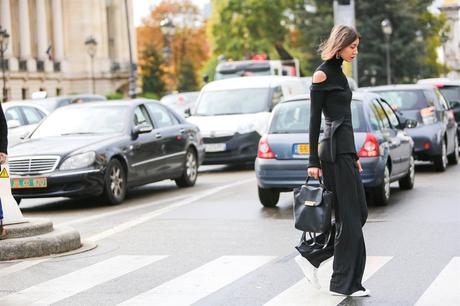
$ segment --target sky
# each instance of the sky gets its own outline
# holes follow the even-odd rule
[[[161,1],[159,0],[132,0],[133,4],[133,13],[134,25],[137,26],[141,25],[142,21],[142,18],[148,15],[151,10],[152,6],[153,7]],[[192,0],[193,4],[194,2],[200,9],[204,8],[202,7],[211,1],[208,0]]]

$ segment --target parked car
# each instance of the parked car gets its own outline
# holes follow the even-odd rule
[[[86,94],[80,95],[70,95],[64,96],[50,97],[43,99],[24,100],[26,101],[42,107],[48,110],[49,113],[60,107],[72,104],[73,103],[83,103],[90,102],[103,101],[107,100],[105,96],[100,95]]]
[[[416,82],[419,84],[430,84],[438,88],[441,93],[446,100],[449,104],[450,109],[454,116],[457,123],[457,134],[459,142],[460,140],[460,80],[451,80],[443,78],[435,78],[431,79],[423,79]]]
[[[413,141],[406,132],[406,128],[411,128],[418,123],[413,120],[409,120],[397,115],[379,95],[371,93],[362,93],[354,92],[351,107],[356,150],[363,168],[361,178],[369,198],[379,205],[386,205],[390,197],[390,182],[399,181],[400,189],[412,189],[414,185],[415,175],[414,159],[412,155]],[[275,207],[279,199],[280,192],[290,191],[302,185],[306,180],[310,146],[309,148],[310,98],[306,95],[290,98],[277,106],[273,112],[267,134],[262,137],[260,141],[255,166],[260,203],[267,207]]]
[[[34,129],[40,121],[48,115],[48,111],[44,108],[31,103],[19,101],[13,101],[1,104],[3,109],[7,123],[8,129],[8,147],[11,147],[16,144],[20,142],[22,137],[23,138]]]
[[[61,108],[49,115],[31,134],[25,141],[11,148],[9,155],[9,162],[13,196],[19,200],[23,198],[62,197],[88,197],[101,196],[110,204],[122,203],[128,188],[160,180],[173,179],[179,187],[194,186],[198,174],[197,170],[204,156],[204,148],[198,128],[194,125],[187,122],[172,110],[158,102],[146,100],[128,100],[110,104],[100,102],[79,104]]]
[[[198,97],[200,92],[196,91],[197,92],[185,92],[167,95],[161,98],[160,102],[168,106],[184,117],[190,116],[190,112]]]
[[[197,101],[189,121],[198,125],[203,134],[206,152],[203,164],[217,164],[240,163],[249,161],[253,162],[257,154],[257,147],[259,139],[267,127],[271,110],[282,100],[293,95],[306,93],[307,89],[300,79],[295,77],[269,76],[253,76],[255,77],[232,78],[212,82],[204,86]]]
[[[415,120],[419,123],[417,127],[408,131],[409,135],[413,138],[415,143],[414,152],[415,158],[419,160],[432,161],[437,171],[445,171],[448,163],[453,164],[458,164],[459,154],[457,131],[457,124],[447,102],[438,89],[431,85],[409,84],[407,85],[393,85],[365,88],[364,90],[378,93],[395,109],[399,111],[406,117]]]
[[[356,91],[358,88],[358,86],[355,80],[351,77],[347,77],[347,79],[349,86],[352,91]],[[311,88],[310,87],[312,83],[312,77],[301,77],[301,80],[304,81],[307,87],[307,88]]]

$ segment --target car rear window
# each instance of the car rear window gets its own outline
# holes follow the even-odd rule
[[[451,101],[460,101],[460,86],[446,86],[439,88],[440,91],[446,100],[450,102]]]
[[[269,130],[269,133],[279,134],[284,133],[309,133],[310,115],[310,100],[298,100],[300,101],[287,102],[279,104],[273,114]],[[351,106],[353,130],[356,132],[366,132],[366,126],[363,111],[362,102],[357,100],[353,100]],[[322,123],[324,126],[324,117]]]
[[[425,108],[429,106],[433,106],[434,101],[428,101],[425,96],[422,90],[393,90],[389,91],[378,91],[379,94],[391,105],[393,109],[406,110],[420,109]]]

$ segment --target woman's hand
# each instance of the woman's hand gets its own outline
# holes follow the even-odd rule
[[[7,154],[6,154],[2,152],[0,152],[0,164],[3,164],[7,162]]]
[[[320,168],[316,167],[310,167],[312,168],[308,168],[308,176],[317,179],[321,176],[322,176],[322,172]]]
[[[362,167],[362,166],[359,160],[356,161],[356,166],[360,174],[363,170]]]

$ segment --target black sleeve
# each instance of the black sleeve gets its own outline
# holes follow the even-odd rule
[[[8,131],[7,125],[6,121],[2,106],[0,105],[0,152],[7,154],[8,138],[7,139]]]
[[[318,145],[321,123],[321,119],[323,106],[326,94],[326,91],[321,90],[317,90],[312,86],[310,93],[310,114],[309,137],[309,145],[310,149],[309,166],[307,167],[320,167],[320,163],[318,153]]]

